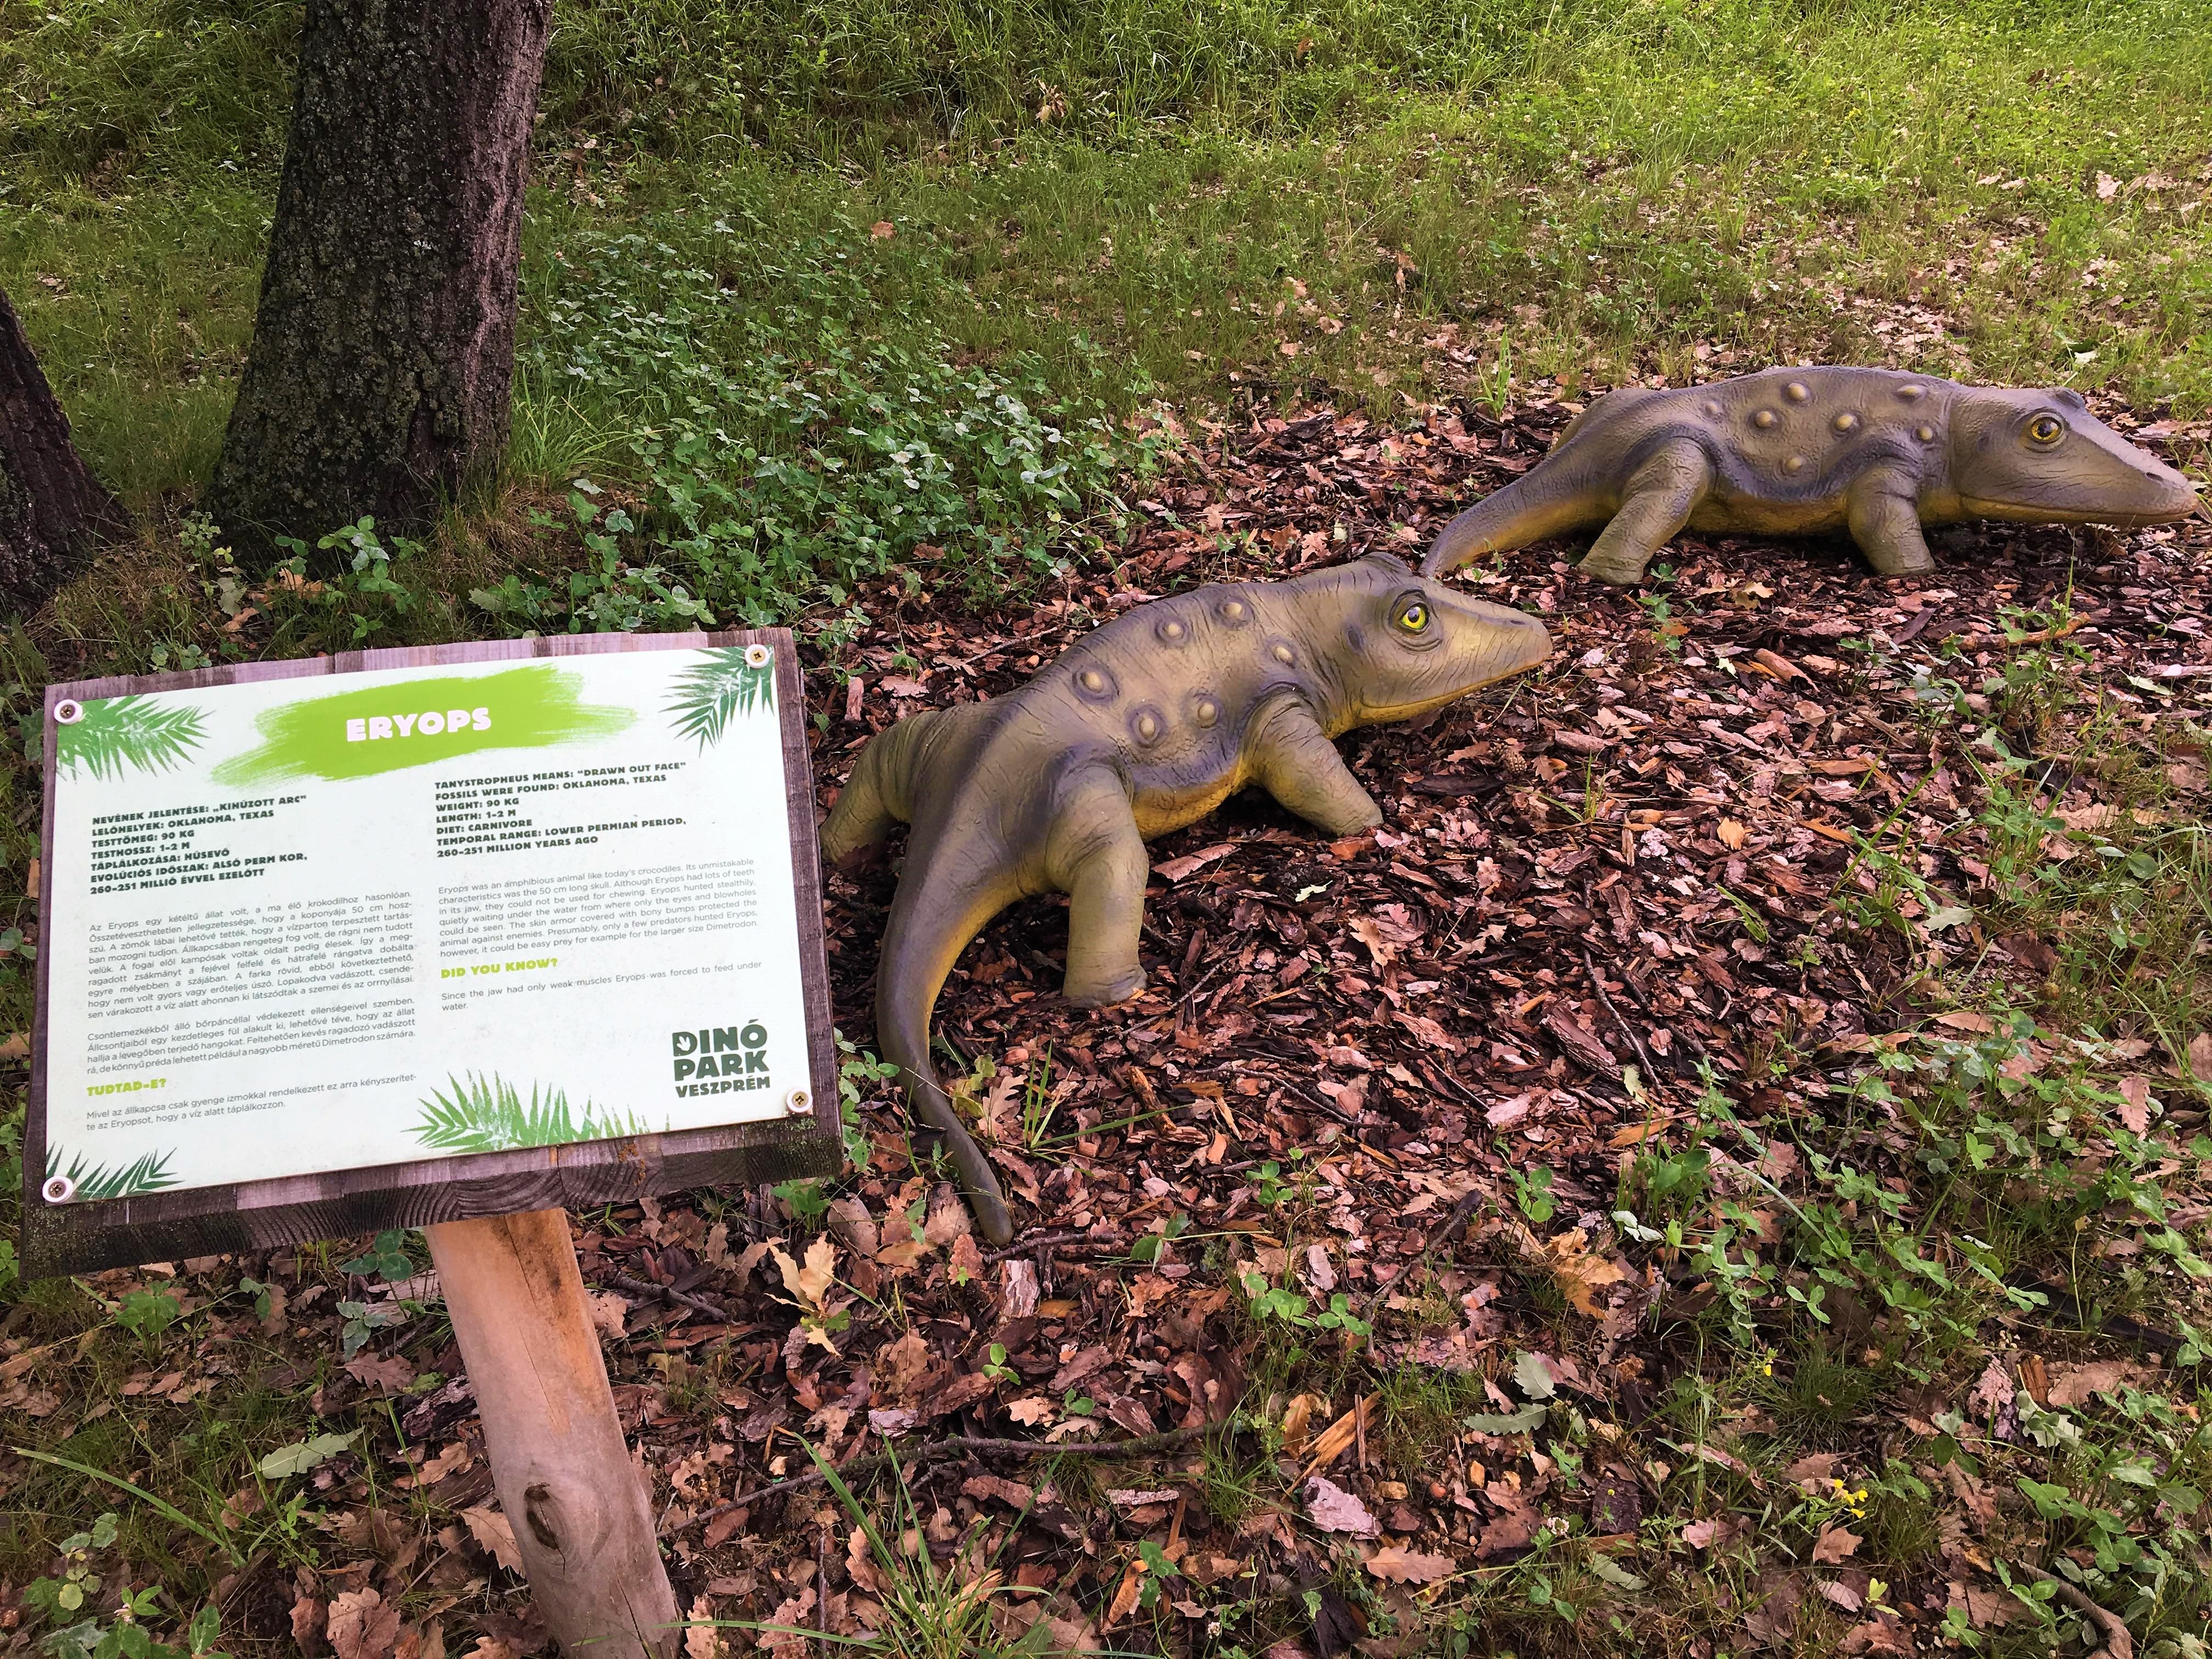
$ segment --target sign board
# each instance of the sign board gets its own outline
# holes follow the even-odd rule
[[[836,1103],[802,679],[789,633],[777,629],[710,635],[600,635],[378,652],[53,686],[46,696],[45,859],[23,1231],[27,1271],[44,1273],[97,1267],[835,1170]]]

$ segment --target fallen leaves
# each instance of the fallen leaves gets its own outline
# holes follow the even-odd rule
[[[1862,1536],[1838,1524],[1832,1524],[1822,1528],[1813,1546],[1810,1559],[1816,1565],[1832,1565],[1839,1564],[1852,1555],[1863,1541]]]
[[[471,1535],[481,1548],[494,1557],[499,1565],[521,1577],[526,1571],[512,1526],[503,1513],[488,1506],[474,1506],[461,1510],[461,1517]]]
[[[780,1247],[770,1249],[788,1296],[785,1298],[799,1310],[806,1343],[819,1346],[834,1354],[837,1351],[829,1332],[832,1312],[828,1304],[829,1292],[836,1282],[836,1247],[828,1234],[818,1235],[807,1247],[803,1267]]]
[[[1308,1476],[1303,1487],[1310,1520],[1320,1530],[1364,1537],[1375,1536],[1381,1529],[1376,1517],[1358,1498],[1320,1474]]]
[[[1366,1571],[1388,1582],[1420,1585],[1435,1583],[1452,1575],[1455,1570],[1455,1559],[1448,1555],[1421,1553],[1391,1545],[1377,1550],[1364,1562]]]
[[[401,1614],[398,1606],[385,1604],[378,1590],[369,1589],[340,1593],[330,1603],[325,1635],[337,1659],[388,1659],[394,1652],[400,1635]]]

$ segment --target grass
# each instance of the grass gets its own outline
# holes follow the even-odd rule
[[[648,270],[720,271],[676,219],[731,223],[742,270],[728,318],[693,343],[716,368],[742,368],[745,327],[797,319],[792,355],[809,362],[824,343],[823,275],[849,276],[877,307],[858,332],[886,352],[1036,360],[1052,391],[1125,413],[1158,393],[1182,404],[1322,390],[1385,406],[1511,372],[1573,386],[1637,371],[1683,374],[1715,347],[1754,360],[1862,356],[1991,378],[2106,386],[2192,412],[2212,401],[2211,268],[2202,161],[2212,129],[2212,21],[2201,5],[1942,6],[1529,3],[1176,7],[1127,0],[1078,15],[1029,8],[852,14],[807,7],[563,9],[550,68],[526,283],[526,331],[543,349],[561,335],[561,300],[589,292],[566,270],[639,233]],[[277,143],[289,13],[271,6],[210,14],[143,1],[0,14],[0,82],[13,93],[0,269],[99,468],[142,507],[191,494],[210,467],[247,331]],[[585,394],[560,376],[525,376],[514,459],[525,477],[638,477],[636,397]],[[648,348],[621,392],[671,389]]]

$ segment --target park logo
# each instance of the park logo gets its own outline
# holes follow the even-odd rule
[[[678,1097],[690,1097],[769,1089],[772,1086],[767,1052],[769,1035],[766,1026],[756,1020],[739,1025],[673,1031],[670,1037]]]

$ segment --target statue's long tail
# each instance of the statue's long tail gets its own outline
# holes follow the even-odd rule
[[[893,903],[879,956],[877,998],[878,1042],[884,1059],[899,1067],[912,1113],[939,1135],[960,1176],[983,1235],[995,1246],[1012,1241],[1012,1223],[996,1178],[936,1076],[929,1054],[930,1023],[937,995],[960,953],[993,915],[1019,895],[983,836],[939,834],[927,845],[909,844],[907,866]],[[931,765],[932,733],[959,711],[920,713],[895,724],[866,744],[821,832],[822,852],[833,861],[881,840],[894,823],[915,819],[918,786]]]
[[[987,922],[1018,895],[1000,868],[985,869],[972,845],[937,859],[913,850],[886,930],[878,969],[877,1037],[884,1058],[899,1067],[913,1114],[937,1133],[958,1173],[981,1231],[993,1245],[1006,1245],[1012,1237],[1012,1224],[995,1176],[937,1078],[929,1052],[932,1014],[940,988],[962,951]],[[957,860],[968,868],[944,868]]]
[[[1604,515],[1593,513],[1581,492],[1564,487],[1565,479],[1540,463],[1534,471],[1467,508],[1446,524],[1431,544],[1419,568],[1424,576],[1447,573],[1492,553],[1512,550],[1583,526]]]

